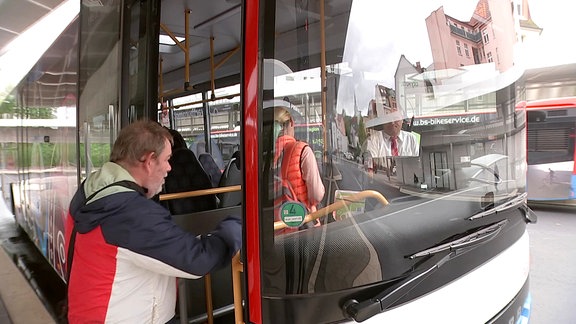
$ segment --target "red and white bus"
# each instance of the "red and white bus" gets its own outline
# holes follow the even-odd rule
[[[205,142],[225,143],[219,149],[240,152],[238,183],[209,191],[240,194],[242,204],[173,217],[181,226],[201,232],[209,229],[220,218],[234,213],[243,219],[244,241],[242,252],[229,268],[213,273],[210,281],[181,281],[179,315],[181,323],[335,323],[356,322],[379,323],[527,323],[530,313],[528,224],[536,220],[526,203],[525,161],[526,115],[514,109],[522,91],[515,82],[523,75],[513,50],[519,20],[518,7],[490,1],[490,14],[480,19],[484,1],[391,1],[177,0],[118,0],[110,1],[82,1],[81,12],[7,98],[14,106],[2,115],[17,124],[1,128],[15,136],[2,136],[2,158],[10,156],[10,163],[2,163],[3,174],[12,174],[9,179],[16,220],[64,279],[66,263],[63,221],[72,195],[85,176],[103,165],[119,130],[141,117],[156,120],[189,138],[204,137]],[[298,113],[298,137],[313,146],[326,191],[318,211],[275,222],[273,179],[270,160],[275,149],[270,109],[281,104]],[[395,169],[373,173],[367,172],[360,158],[373,131],[365,128],[372,117],[367,109],[373,99],[377,108],[393,107],[418,121],[411,129],[419,135],[419,155],[381,157]],[[319,219],[322,225],[275,236],[275,228],[294,227],[311,219]],[[430,115],[471,114],[469,118],[441,118],[425,123]],[[454,19],[451,12],[469,8],[469,21]],[[29,118],[57,121],[30,126]],[[386,97],[374,93],[379,84],[387,87]],[[204,145],[204,151],[213,154],[212,145]],[[159,200],[174,198],[164,193]]]
[[[522,102],[518,106],[525,107],[527,114],[528,127],[527,148],[528,174],[527,178],[528,200],[538,203],[549,203],[574,205],[576,199],[576,97],[564,97]]]

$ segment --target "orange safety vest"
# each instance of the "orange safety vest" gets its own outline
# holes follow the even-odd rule
[[[278,210],[283,203],[290,200],[294,200],[303,203],[309,213],[312,206],[309,200],[307,186],[302,176],[301,165],[302,152],[308,144],[304,142],[295,140],[295,138],[287,135],[284,135],[279,137],[276,143],[276,152],[274,160],[274,166],[278,169],[282,184],[277,184],[275,190],[282,194],[275,201],[275,209]],[[293,232],[298,230],[294,228],[287,228],[276,232],[276,234]],[[275,221],[281,221],[279,214],[275,212]],[[282,157],[282,161],[278,160]]]
[[[304,149],[308,144],[301,141],[296,141],[294,137],[286,135],[279,137],[277,141],[277,147],[275,159],[275,165],[277,164],[281,153],[283,156],[280,167],[281,169],[281,177],[288,182],[291,192],[296,196],[291,198],[302,203],[310,210],[311,204],[308,198],[308,191],[302,175],[301,164],[302,153]]]

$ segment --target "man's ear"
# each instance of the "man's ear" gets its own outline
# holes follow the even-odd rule
[[[146,170],[150,171],[152,167],[152,165],[154,158],[155,153],[154,152],[150,152],[146,154],[145,154],[142,159],[143,161],[144,167],[145,165]]]

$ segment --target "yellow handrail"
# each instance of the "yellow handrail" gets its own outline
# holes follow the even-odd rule
[[[354,202],[360,201],[367,198],[375,198],[384,205],[388,205],[388,202],[384,196],[380,193],[376,191],[372,190],[365,190],[360,192],[346,197],[345,200],[339,200],[336,202],[307,215],[306,216],[303,223],[306,223],[310,221],[315,220],[330,213],[339,209],[345,207]],[[281,221],[275,221],[274,224],[274,230],[282,229],[288,227],[285,223]]]
[[[237,191],[241,191],[241,185],[236,185],[232,186],[220,187],[191,191],[174,193],[166,194],[161,194],[158,199],[161,201],[177,199],[184,198],[202,196],[206,195],[224,193]]]
[[[212,293],[211,274],[209,273],[204,276],[205,284],[206,307],[207,313],[207,323],[209,324],[214,324],[213,303]]]
[[[235,324],[244,324],[243,317],[242,294],[241,290],[242,286],[241,282],[242,282],[241,274],[243,271],[243,265],[240,258],[240,251],[232,258],[232,270],[233,292],[234,304]]]

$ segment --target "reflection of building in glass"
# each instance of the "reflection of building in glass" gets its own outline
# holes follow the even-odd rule
[[[397,120],[405,118],[405,112],[401,110],[399,112],[396,100],[396,93],[394,90],[382,85],[375,85],[375,94],[374,99],[370,100],[368,110],[366,123],[366,127],[370,128],[371,127],[377,126]]]
[[[333,141],[332,145],[334,150],[341,153],[348,152],[348,139],[346,135],[345,120],[344,121],[345,115],[344,109],[341,114],[336,114],[332,129]]]
[[[537,37],[541,34],[543,29],[541,28],[532,20],[528,4],[528,0],[517,0],[515,4],[515,8],[514,12],[517,18],[516,19],[518,23],[518,42],[526,42],[533,38]]]
[[[419,77],[426,69],[422,67],[418,61],[414,66],[404,55],[401,55],[395,74],[395,87],[397,91],[398,98],[397,103],[406,116],[418,116],[422,115],[422,98],[428,96],[433,96],[434,92],[429,80]]]
[[[542,29],[532,20],[527,0],[518,0],[510,1],[510,7],[502,4],[502,1],[490,0],[480,0],[469,21],[462,21],[445,14],[442,6],[431,14],[426,20],[430,44],[433,56],[433,66],[434,70],[456,68],[476,64],[493,63],[498,71],[503,72],[509,69],[513,64],[514,47],[517,42],[524,42],[536,35],[540,35]]]
[[[477,5],[469,21],[462,21],[445,14],[442,6],[425,18],[434,63],[424,69],[419,63],[414,65],[402,55],[399,60],[395,76],[395,84],[399,109],[409,116],[423,117],[466,113],[494,112],[493,89],[495,85],[491,80],[503,73],[510,72],[514,67],[516,42],[524,42],[534,35],[539,34],[542,30],[531,20],[527,0],[510,1],[510,6],[502,5],[501,1],[491,0],[480,0]]]
[[[421,68],[418,64],[414,65],[401,55],[396,72],[397,105],[406,117],[420,117],[443,116],[464,113],[473,113],[494,112],[494,95],[493,91],[494,85],[493,81],[498,75],[491,64],[482,64],[463,67],[459,69],[434,70]]]
[[[490,0],[480,0],[469,21],[462,21],[445,14],[443,6],[431,13],[426,22],[433,59],[434,69],[447,69],[476,64],[493,63],[498,71],[504,72],[513,65],[513,47],[516,42],[515,19],[509,6],[503,5],[502,1]]]
[[[418,162],[411,158],[396,159],[397,180],[404,185],[439,190],[452,190],[466,188],[480,184],[494,187],[497,191],[507,192],[508,183],[501,183],[500,179],[522,181],[522,175],[516,171],[523,162],[519,158],[511,162],[517,168],[505,168],[504,157],[522,156],[523,152],[515,152],[515,141],[523,140],[522,117],[514,111],[515,93],[515,83],[522,75],[522,64],[519,65],[518,42],[525,42],[530,37],[542,31],[531,19],[526,0],[511,1],[479,0],[469,21],[462,21],[445,14],[443,6],[431,13],[426,20],[433,62],[430,66],[423,67],[418,63],[414,64],[402,55],[399,59],[395,75],[395,86],[398,109],[408,117],[414,117],[411,129],[421,135],[421,152]]]

